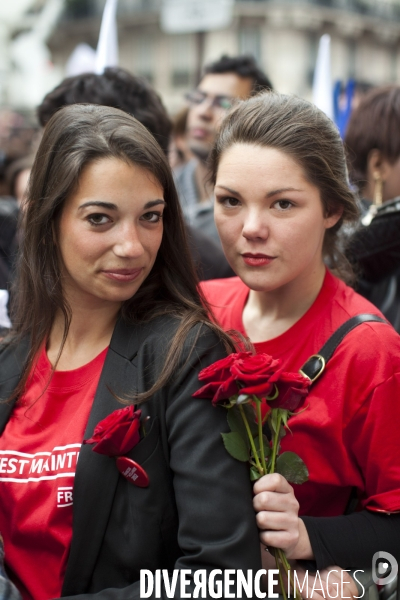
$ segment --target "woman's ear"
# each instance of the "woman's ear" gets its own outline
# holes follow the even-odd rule
[[[343,212],[343,207],[339,207],[336,212],[325,217],[324,221],[325,223],[325,229],[328,229],[333,227],[339,221],[342,216]]]
[[[377,149],[373,149],[368,153],[367,164],[367,173],[368,181],[374,181],[378,176],[384,181],[384,175],[383,171],[385,170],[385,162],[381,151]]]
[[[368,193],[368,198],[372,199],[374,204],[379,205],[383,202],[383,187],[386,181],[390,176],[393,166],[383,155],[381,151],[373,148],[369,153],[367,161],[367,175],[368,181],[367,185]]]

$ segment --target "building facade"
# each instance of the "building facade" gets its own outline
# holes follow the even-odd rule
[[[162,96],[170,111],[174,112],[181,107],[184,93],[196,85],[201,65],[218,58],[223,54],[252,54],[266,72],[277,90],[310,98],[318,41],[323,32],[331,35],[332,79],[346,81],[351,78],[364,83],[375,85],[400,82],[400,0],[237,0],[234,5],[232,20],[228,28],[215,31],[177,34],[167,34],[160,27],[161,0],[119,0],[118,22],[120,65],[149,79]],[[78,43],[85,42],[96,47],[104,0],[70,0],[69,8],[48,42],[55,66],[63,69],[70,54]]]

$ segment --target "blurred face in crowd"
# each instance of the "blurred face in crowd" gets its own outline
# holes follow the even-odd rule
[[[261,292],[271,292],[280,289],[294,290],[293,283],[303,286],[324,270],[322,251],[325,232],[339,220],[340,214],[325,216],[319,189],[308,181],[301,166],[287,154],[274,148],[245,144],[234,144],[222,154],[218,169],[215,190],[215,220],[226,256],[233,269],[250,289]]]
[[[197,88],[187,96],[190,104],[187,121],[187,137],[190,150],[199,158],[204,161],[207,159],[213,145],[217,131],[226,113],[236,99],[244,99],[250,96],[252,89],[252,79],[239,77],[235,72],[218,74],[207,74],[202,80]]]
[[[383,185],[383,201],[387,201],[400,195],[400,157],[392,164],[388,165],[385,179]]]
[[[151,173],[139,166],[114,158],[106,158],[91,163],[84,168],[76,191],[67,198],[60,217],[57,242],[62,264],[63,290],[72,306],[97,306],[106,303],[121,303],[134,295],[152,269],[162,240],[163,228],[162,217],[165,204],[163,190],[160,184]]]

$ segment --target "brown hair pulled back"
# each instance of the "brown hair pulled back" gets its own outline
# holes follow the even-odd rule
[[[208,319],[206,305],[197,290],[197,279],[188,247],[182,215],[170,168],[163,151],[145,127],[133,117],[118,109],[97,105],[84,105],[76,104],[61,109],[52,117],[46,127],[31,173],[25,221],[25,230],[14,289],[12,322],[13,326],[11,341],[17,342],[24,338],[30,339],[30,350],[21,381],[13,395],[17,397],[23,390],[39,349],[49,335],[57,311],[62,311],[65,322],[63,345],[66,339],[71,319],[71,311],[63,294],[60,272],[60,257],[55,243],[56,225],[65,201],[76,188],[83,168],[94,161],[109,158],[117,158],[148,170],[162,186],[166,203],[163,220],[164,230],[161,245],[152,271],[132,298],[123,303],[121,313],[126,320],[143,322],[161,314],[173,314],[182,320],[169,349],[161,375],[151,390],[141,396],[142,401],[167,383],[177,367],[181,350],[188,331],[198,322],[208,323],[229,345],[228,338]]]
[[[342,215],[336,225],[325,232],[323,254],[330,267],[345,279],[351,279],[351,269],[347,260],[338,248],[337,234],[343,223],[356,221],[358,214],[356,199],[349,186],[343,145],[337,128],[326,115],[312,104],[300,98],[271,92],[261,94],[237,104],[229,113],[224,120],[210,157],[211,177],[215,184],[219,164],[222,154],[234,144],[250,144],[258,146],[274,148],[287,154],[301,166],[308,181],[318,188],[326,216],[342,211]]]

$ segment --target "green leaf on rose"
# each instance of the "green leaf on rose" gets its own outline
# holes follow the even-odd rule
[[[278,420],[280,420],[281,424],[279,435],[280,440],[286,434],[282,431],[286,427],[288,427],[287,423],[289,416],[289,411],[285,409],[277,408],[273,408],[270,413],[268,420],[271,429],[275,434],[279,433],[277,432],[278,424]]]
[[[289,483],[298,484],[302,484],[308,480],[308,470],[302,459],[295,453],[288,451],[289,452],[284,452],[277,457],[276,466],[276,472],[284,476]]]
[[[262,477],[262,475],[258,470],[256,467],[252,466],[250,469],[250,479],[251,481],[255,481]]]
[[[283,439],[282,438],[286,436],[286,428],[282,425],[280,428],[279,436],[279,440]]]
[[[279,409],[280,411],[281,418],[284,426],[287,427],[288,425],[288,419],[290,414],[288,410],[286,409]]]
[[[233,396],[231,396],[228,400],[223,406],[224,406],[224,408],[228,409],[228,410],[235,406],[237,401],[237,395]]]
[[[232,432],[236,432],[240,434],[242,438],[245,442],[247,447],[250,448],[250,444],[245,426],[239,409],[236,406],[232,408],[227,412],[227,418],[228,424]]]
[[[221,434],[226,449],[232,457],[240,461],[245,462],[249,461],[249,453],[248,448],[240,433],[236,432],[229,433],[223,433]]]

